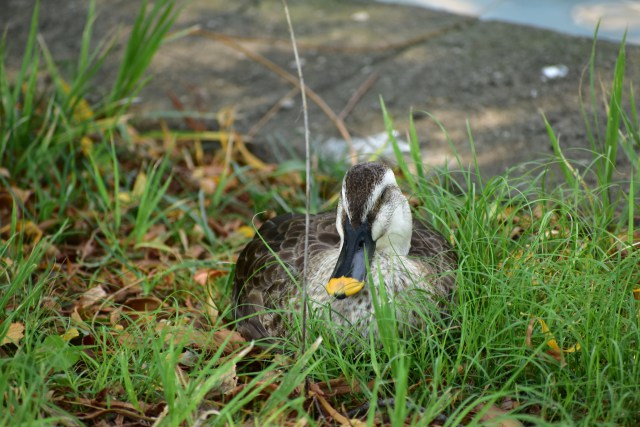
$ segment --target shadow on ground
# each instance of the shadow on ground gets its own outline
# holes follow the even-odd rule
[[[413,110],[427,161],[435,166],[453,161],[452,151],[438,125],[423,112],[428,112],[443,124],[465,164],[471,161],[467,123],[472,133],[481,170],[487,176],[503,173],[509,167],[548,156],[552,150],[540,112],[549,119],[565,148],[589,147],[580,107],[580,82],[589,60],[592,41],[528,27],[483,21],[430,10],[352,1],[291,1],[291,11],[304,65],[305,81],[336,115],[355,97],[359,100],[343,119],[350,134],[355,137],[375,134],[384,130],[379,100],[382,96],[400,132],[406,132],[409,115]],[[239,43],[246,49],[267,59],[292,76],[296,72],[281,2],[246,0],[231,2],[219,0],[193,0],[185,4],[175,29],[199,26],[203,31],[164,45],[152,65],[153,80],[141,93],[137,119],[143,124],[150,121],[150,112],[174,110],[170,95],[175,95],[188,110],[219,111],[229,107],[235,109],[237,130],[251,136],[253,150],[272,161],[292,154],[284,148],[293,146],[299,154],[303,146],[302,120],[299,93],[292,91],[293,84],[228,43]],[[49,0],[43,2],[39,29],[53,55],[62,66],[76,60],[86,16],[87,2],[79,0]],[[18,68],[33,7],[29,2],[0,0],[0,26],[8,31],[9,70]],[[135,17],[140,3],[121,0],[97,1],[96,40],[119,29],[125,37]],[[596,67],[600,102],[611,81],[618,45],[599,41]],[[313,102],[309,110],[314,148],[318,151],[328,138],[341,136],[333,121]],[[92,96],[98,99],[115,77],[118,55],[113,55],[96,83]],[[542,80],[542,67],[561,64],[569,68],[565,78]],[[628,76],[636,69],[637,47],[630,46]],[[276,105],[278,112],[260,129],[251,129]],[[585,160],[591,156],[576,150],[575,157]],[[231,42],[221,43],[220,34],[231,37]],[[627,167],[621,158],[621,171]]]

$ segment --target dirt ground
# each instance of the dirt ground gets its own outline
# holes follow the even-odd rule
[[[407,131],[409,115],[412,110],[427,162],[434,165],[452,164],[453,154],[442,130],[424,111],[441,121],[465,165],[472,160],[467,125],[473,137],[483,176],[503,174],[507,168],[546,157],[553,152],[540,112],[544,112],[570,156],[586,162],[590,157],[586,152],[569,149],[589,146],[580,106],[580,84],[590,56],[593,41],[543,30],[497,22],[487,22],[435,11],[361,1],[335,0],[289,1],[303,65],[305,82],[337,116],[354,97],[359,100],[343,119],[350,136],[361,137],[385,131],[379,101],[382,97],[401,135]],[[205,31],[165,44],[149,69],[154,79],[140,94],[137,120],[144,126],[154,123],[153,112],[175,110],[169,95],[176,95],[188,110],[216,112],[232,107],[236,115],[236,129],[251,134],[252,149],[269,160],[281,160],[303,149],[302,119],[299,93],[292,92],[293,84],[241,50],[233,43],[276,64],[279,69],[295,77],[295,66],[281,1],[270,0],[192,0],[185,3],[175,30],[197,26]],[[87,10],[87,0],[47,0],[42,2],[40,33],[63,71],[69,70],[78,53]],[[32,3],[19,0],[0,0],[0,27],[7,31],[8,68],[15,70],[20,64],[32,11]],[[119,30],[124,39],[142,3],[126,0],[97,0],[96,41]],[[597,81],[600,105],[610,84],[619,45],[603,41],[597,43]],[[342,137],[334,122],[313,101],[309,109],[313,148],[321,151],[331,137]],[[119,57],[117,49],[96,81],[91,96],[97,100],[115,78]],[[565,65],[569,71],[565,77],[545,80],[542,76],[544,66]],[[628,76],[637,76],[638,47],[628,46]],[[251,129],[276,105],[282,107],[261,129]],[[619,164],[623,174],[628,165],[622,157]],[[231,37],[230,42],[222,43],[219,34]],[[215,129],[215,119],[206,123]],[[185,126],[179,121],[172,126]]]

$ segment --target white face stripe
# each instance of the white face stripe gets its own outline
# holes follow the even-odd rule
[[[390,186],[397,187],[397,183],[393,171],[388,169],[382,179],[374,188],[367,202],[361,221],[365,222],[364,221],[367,215],[374,207],[377,201],[381,196],[383,191]]]
[[[351,221],[351,213],[350,215],[348,200],[346,196],[346,186],[344,182],[343,181],[342,189],[341,193],[342,195],[340,203],[342,204],[343,209],[350,221]],[[341,221],[341,218],[338,219]]]

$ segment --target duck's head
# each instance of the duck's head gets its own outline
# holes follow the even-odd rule
[[[330,280],[326,286],[327,292],[339,299],[356,294],[364,287],[367,271],[367,263],[373,259],[374,253],[381,252],[398,255],[407,255],[409,251],[412,231],[412,219],[409,203],[398,186],[392,170],[386,165],[379,163],[364,163],[353,166],[346,174],[343,181],[340,200],[337,208],[336,227],[341,239],[341,250]]]

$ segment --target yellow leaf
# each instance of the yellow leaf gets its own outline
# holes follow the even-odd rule
[[[76,122],[84,122],[94,117],[94,113],[90,106],[84,98],[78,99],[74,98],[71,100],[71,104],[75,104],[75,108],[73,112],[73,117]],[[67,95],[70,91],[70,87],[68,83],[62,78],[60,78],[63,92]]]
[[[568,349],[561,349],[549,329],[545,321],[541,318],[537,318],[537,319],[541,326],[542,332],[546,335],[548,340],[547,343],[548,346],[555,351],[560,352],[568,353],[572,353],[576,351],[579,351],[581,347],[579,343],[577,343]]]
[[[245,237],[247,238],[251,238],[255,235],[255,231],[253,227],[247,226],[242,226],[238,227],[237,231]]]
[[[640,288],[637,288],[632,291],[633,293],[633,295],[636,300],[640,300]]]
[[[132,199],[131,194],[130,192],[119,192],[118,195],[118,200],[123,203],[127,204],[131,203]]]
[[[85,157],[89,157],[89,156],[93,150],[93,142],[89,137],[85,136],[84,135],[81,139],[81,150],[83,154]]]
[[[27,220],[19,220],[16,225],[16,231],[23,231],[25,236],[29,238],[31,243],[36,244],[40,241],[43,235],[43,231],[39,227],[38,225],[31,221]],[[0,229],[0,233],[4,234],[11,231],[11,224],[8,224]]]
[[[201,141],[197,138],[194,142],[194,148],[195,154],[196,164],[201,165],[204,163],[204,152]]]
[[[67,342],[79,336],[79,332],[77,328],[71,328],[65,332],[62,336],[63,340]]]
[[[136,198],[137,198],[141,197],[145,190],[147,183],[147,176],[145,172],[144,171],[140,171],[137,176],[132,190],[132,195]]]
[[[6,335],[0,342],[0,346],[10,343],[17,345],[20,340],[24,337],[24,332],[25,328],[23,324],[19,322],[15,322],[10,324]]]
[[[250,152],[245,145],[243,141],[239,140],[236,143],[236,147],[243,157],[247,165],[248,165],[255,169],[263,171],[269,170],[269,166],[257,157]]]

